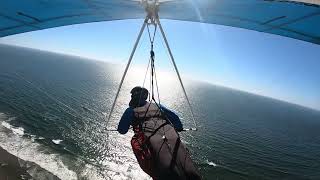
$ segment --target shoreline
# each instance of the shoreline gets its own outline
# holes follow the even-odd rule
[[[11,154],[1,147],[0,148],[0,179],[7,180],[19,180],[24,179],[22,180],[35,179],[42,179],[55,180],[59,180],[59,178],[51,173],[42,168],[33,162],[25,161]]]
[[[19,158],[9,153],[1,147],[0,148],[0,179],[12,180],[17,179],[31,179],[32,177],[27,171],[27,169],[22,167],[21,166],[19,162]]]

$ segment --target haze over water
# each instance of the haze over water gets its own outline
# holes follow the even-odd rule
[[[0,45],[0,80],[0,146],[22,159],[33,161],[62,179],[149,179],[140,169],[131,150],[130,144],[131,132],[124,136],[112,132],[108,134],[105,130],[106,125],[112,129],[116,128],[117,123],[128,103],[130,97],[129,90],[136,85],[142,85],[143,79],[143,73],[136,70],[132,70],[125,82],[119,97],[111,122],[107,125],[105,116],[109,112],[121,75],[122,68],[115,65],[68,56],[8,46]],[[198,168],[205,179],[320,179],[320,138],[318,134],[320,126],[320,112],[311,109],[264,97],[195,81],[186,81],[186,88],[195,112],[199,131],[181,133],[183,140],[187,145]],[[177,112],[181,118],[186,128],[193,126],[185,99],[175,77],[167,76],[161,79],[161,74],[159,80],[161,103]]]

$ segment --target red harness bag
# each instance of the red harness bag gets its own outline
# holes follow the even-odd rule
[[[141,169],[154,179],[154,171],[153,167],[154,167],[153,163],[152,154],[147,142],[146,143],[147,138],[145,137],[144,133],[140,131],[141,132],[135,132],[135,135],[132,137],[131,142],[132,149],[141,168]]]

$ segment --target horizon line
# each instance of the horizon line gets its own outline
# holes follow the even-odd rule
[[[271,99],[276,100],[287,103],[293,105],[305,108],[319,112],[320,112],[320,108],[315,107],[307,105],[297,103],[282,99],[282,98],[275,97],[250,91],[239,88],[233,87],[223,84],[205,80],[190,78],[189,76],[188,80],[193,80],[197,81],[211,85],[226,88],[232,90],[239,91],[241,92],[259,96],[266,98],[270,98]],[[110,64],[115,65],[122,66],[125,64],[123,63],[116,63],[109,61],[104,60],[97,58],[85,56],[78,55],[70,53],[61,52],[55,51],[51,51],[47,49],[40,49],[32,47],[28,47],[21,45],[11,44],[0,42],[0,45],[22,48],[50,53],[67,56],[74,57],[85,60],[93,61]],[[181,75],[186,77],[188,77],[184,74]]]

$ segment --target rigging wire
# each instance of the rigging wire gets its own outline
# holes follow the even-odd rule
[[[145,28],[148,23],[148,17],[146,17],[142,26],[140,30],[139,34],[135,43],[133,49],[131,53],[127,64],[124,72],[121,79],[117,92],[115,98],[111,107],[110,114],[109,112],[108,118],[106,122],[106,128],[107,130],[107,126],[110,120],[117,100],[122,86],[125,78],[126,76],[130,65],[135,52],[140,40],[142,35]]]
[[[156,71],[154,71],[155,79],[155,83],[156,85],[158,98],[159,104],[161,104],[160,99],[160,92],[159,91],[157,78]]]
[[[151,67],[150,72],[151,70],[151,74],[150,81],[151,79],[150,85],[151,95],[151,99],[155,101],[156,104],[156,101],[154,97],[154,80],[155,68],[154,64],[155,58],[155,54],[153,48],[154,50],[154,41],[156,36],[157,28],[157,24],[153,23],[148,23],[147,26],[148,33],[149,39],[151,45],[150,56],[150,63]],[[150,29],[150,25],[153,25],[154,27],[153,34],[151,34]],[[160,101],[158,88],[157,86],[157,90],[159,105],[160,103]],[[157,82],[155,78],[156,83],[157,85]]]
[[[155,58],[155,54],[153,50],[154,46],[153,47],[154,40],[156,33],[155,33],[157,28],[156,24],[154,24],[155,28],[154,31],[153,36],[151,39],[151,34],[148,26],[148,31],[150,43],[151,44],[150,57],[151,68],[150,71],[150,84],[151,96],[151,100],[149,99],[150,102],[152,102],[153,101],[156,105],[158,107],[158,111],[163,112],[162,114],[164,115],[166,119],[169,123],[170,124],[174,127],[173,123],[171,121],[163,111],[160,102],[160,98],[158,86],[156,75],[155,64],[154,66]],[[154,82],[155,82],[157,94],[158,96],[158,103],[156,100],[154,96]],[[150,106],[152,104],[150,103],[148,108],[147,107],[147,112]],[[150,99],[150,96],[149,97]]]
[[[37,86],[32,82],[28,80],[19,74],[17,73],[15,73],[17,77],[18,77],[26,82],[31,86],[48,97],[50,99],[57,103],[58,105],[63,106],[67,109],[62,109],[64,112],[75,118],[79,118],[79,116],[75,115],[79,113],[74,109],[67,105],[57,98],[55,98],[55,97],[44,90]],[[68,109],[68,110],[73,112],[75,114],[73,114],[65,110]]]
[[[192,128],[188,128],[182,130],[184,131],[197,131],[197,127],[195,123],[193,121],[194,127]],[[186,134],[189,136],[194,140],[194,137],[190,134]],[[162,40],[161,43],[164,48],[165,48],[164,42]],[[170,57],[167,51],[166,52],[166,53],[168,57],[169,59]]]
[[[156,21],[159,26],[160,31],[162,35],[166,46],[169,54],[170,59],[171,59],[175,69],[177,75],[181,86],[185,97],[187,101],[189,108],[190,111],[192,116],[193,123],[195,127],[196,128],[190,128],[196,130],[197,125],[195,120],[195,116],[190,102],[188,97],[183,83],[179,72],[173,56],[168,42],[163,29],[161,25],[160,21],[157,17],[156,20]]]
[[[146,80],[146,76],[149,68],[149,63],[150,65],[150,73],[151,71],[150,86],[151,94],[149,97],[149,101],[154,101],[160,110],[162,109],[160,105],[160,99],[158,84],[156,74],[154,63],[155,54],[153,50],[153,47],[157,29],[158,25],[159,25],[160,30],[164,40],[169,53],[170,59],[171,59],[178,77],[181,86],[185,97],[187,101],[192,117],[193,123],[195,127],[193,128],[186,129],[187,131],[190,130],[197,130],[197,126],[192,108],[184,86],[173,56],[164,32],[158,18],[153,19],[153,21],[147,16],[144,22],[132,51],[128,62],[119,85],[116,95],[115,100],[114,100],[106,123],[107,126],[109,122],[115,106],[117,98],[118,98],[120,90],[123,84],[124,78],[125,78],[132,59],[140,39],[143,32],[145,28],[146,25],[147,27],[149,39],[151,46],[150,57],[147,69],[145,75],[143,83],[143,88]],[[157,103],[155,98],[154,95],[154,82],[155,82],[157,94],[158,96],[158,101],[159,103]],[[154,30],[152,36],[151,34],[149,25],[154,25]],[[162,44],[163,46],[163,42],[161,40]],[[168,121],[172,124],[170,120]],[[108,131],[107,127],[106,130]],[[148,21],[151,20],[151,22]]]
[[[158,109],[157,113],[160,111],[161,114],[164,115],[164,116],[167,121],[166,123],[172,124],[171,125],[173,128],[174,126],[171,121],[164,112],[161,107],[160,98],[156,73],[155,64],[154,65],[155,59],[155,54],[153,50],[153,44],[154,36],[152,41],[151,38],[150,39],[151,47],[150,56],[151,62],[150,60],[151,66],[150,75],[151,81],[152,101],[157,105]],[[171,146],[167,141],[163,141],[163,144],[166,144],[170,151],[169,151],[172,157],[173,157]],[[154,84],[156,87],[156,89],[158,97],[158,104],[154,96],[155,93],[154,90]],[[165,130],[163,125],[162,129],[163,135],[164,138],[166,135]],[[179,162],[173,162],[177,164],[175,165],[181,164],[180,160],[176,160]],[[176,166],[182,171],[183,173],[183,171],[180,166]],[[152,103],[150,103],[146,112],[146,114],[148,110],[151,104]],[[150,31],[148,31],[149,37],[150,37]],[[180,137],[179,133],[177,133],[178,137]],[[154,35],[155,37],[155,32]],[[155,81],[155,85],[154,83]],[[156,29],[155,30],[156,32]]]
[[[149,68],[151,60],[149,57],[149,60],[145,74],[144,79],[142,86],[143,87],[144,87],[147,75]]]
[[[69,115],[75,118],[77,118],[81,119],[81,117],[77,115],[78,113],[76,110],[71,107],[67,105],[63,102],[57,98],[54,97],[54,96],[47,92],[43,89],[37,86],[31,81],[30,81],[22,76],[18,73],[16,71],[15,75],[19,78],[27,83],[33,88],[37,90],[41,93],[42,93],[59,105],[60,107],[63,106],[66,108],[61,108],[62,112],[64,112]],[[66,123],[66,127],[71,128],[69,129],[73,132],[75,132],[75,129],[73,125],[67,121],[65,120],[64,122]],[[23,147],[22,143],[20,143],[18,148],[17,155],[20,156],[21,150]],[[23,163],[24,162],[20,162],[20,158],[19,160],[19,164]],[[74,114],[72,114],[70,111],[74,112]]]
[[[153,49],[153,45],[155,38],[155,37],[157,30],[157,24],[149,23],[148,22],[147,27],[148,32],[150,43],[151,43],[152,51]],[[150,25],[154,25],[154,31],[152,37],[151,36],[150,29]]]

